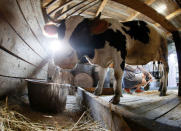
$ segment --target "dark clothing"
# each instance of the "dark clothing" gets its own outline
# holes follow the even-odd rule
[[[127,65],[124,70],[124,72],[122,80],[122,87],[125,88],[131,88],[137,85],[142,83],[142,73],[136,74],[135,71],[136,73],[136,69],[133,69],[131,66]]]

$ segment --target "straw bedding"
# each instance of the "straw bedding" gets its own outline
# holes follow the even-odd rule
[[[19,130],[25,131],[23,130],[30,131],[63,131],[61,130],[70,131],[107,131],[107,129],[104,129],[99,122],[93,120],[88,110],[84,112],[81,116],[79,115],[76,120],[72,120],[72,118],[70,121],[63,118],[62,119],[63,123],[55,120],[62,116],[57,116],[57,118],[56,118],[53,116],[46,116],[50,118],[46,118],[46,120],[41,119],[41,121],[35,121],[25,115],[20,111],[22,107],[19,105],[8,104],[8,100],[6,97],[6,101],[0,101],[0,127],[1,131],[21,131]],[[33,115],[33,111],[30,110],[29,113]],[[50,117],[54,117],[54,119],[50,119],[52,118]],[[67,123],[64,121],[68,121]],[[24,111],[27,112],[29,111]]]

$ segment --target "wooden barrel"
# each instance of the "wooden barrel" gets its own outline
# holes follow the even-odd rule
[[[81,73],[77,74],[74,78],[74,84],[75,86],[79,86],[85,88],[94,86],[93,85],[93,80],[91,76],[86,73]]]
[[[68,94],[68,90],[67,85],[55,83],[48,83],[44,81],[27,80],[28,82],[28,95],[30,103],[30,106],[34,109],[42,112],[55,113],[59,113],[63,111],[65,109],[67,96]]]

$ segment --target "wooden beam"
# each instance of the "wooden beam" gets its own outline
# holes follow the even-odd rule
[[[97,2],[100,2],[96,0],[96,1],[91,1],[87,3],[86,5],[84,5],[81,7],[77,9],[74,11],[72,13],[66,16],[67,19],[70,16],[81,10],[82,9],[86,8],[87,9],[86,7],[88,7],[88,10],[91,6],[88,6],[91,5],[93,3],[97,4]],[[96,2],[96,3],[95,2]]]
[[[181,9],[179,9],[175,11],[165,17],[167,20],[170,20],[177,16],[181,14]],[[155,23],[155,26],[159,27],[160,25],[161,24]],[[179,29],[176,30],[180,31],[180,27]],[[170,35],[170,34],[171,33],[167,34]]]
[[[52,0],[52,1],[45,5],[43,8],[48,8],[57,2],[57,0]]]
[[[62,9],[66,6],[67,6],[73,2],[75,1],[72,0],[67,1],[65,4],[64,4],[59,7],[55,8],[55,9],[48,13],[48,15],[52,15],[51,14],[58,11]]]
[[[85,9],[81,11],[78,15],[79,15],[91,8],[100,2],[99,0],[97,2],[91,5]]]
[[[136,0],[112,0],[114,1],[124,5],[133,9],[145,15],[161,25],[163,27],[170,32],[178,31],[177,30],[177,28],[171,23],[162,15],[160,14],[155,10],[144,3],[140,1]]]
[[[125,21],[130,21],[134,19],[139,15],[140,15],[140,12],[137,12],[135,13],[130,17]],[[156,1],[154,0],[148,0],[144,2],[146,3],[144,4],[150,5],[154,2]]]
[[[57,11],[54,16],[54,19],[56,19],[59,15],[60,14],[67,10],[68,9],[68,5],[64,6],[62,10]],[[59,7],[65,4],[66,2],[66,0],[62,0],[60,4],[59,3]],[[63,19],[67,16],[65,15],[64,15]]]
[[[104,8],[108,1],[109,0],[103,0],[96,13],[96,16],[98,16],[100,12],[102,12]]]
[[[166,16],[166,19],[170,20],[181,14],[181,8],[178,9],[172,13]]]
[[[74,9],[75,7],[79,6],[83,3],[87,1],[86,0],[82,1],[79,3],[73,6],[62,13],[56,18],[59,19],[64,15],[68,13]]]

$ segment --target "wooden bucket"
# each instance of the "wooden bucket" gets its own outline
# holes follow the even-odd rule
[[[59,113],[63,111],[65,109],[67,96],[68,94],[68,88],[66,84],[50,83],[43,81],[31,80],[27,80],[28,90],[28,95],[30,103],[30,106],[34,109],[42,112],[55,113]]]

